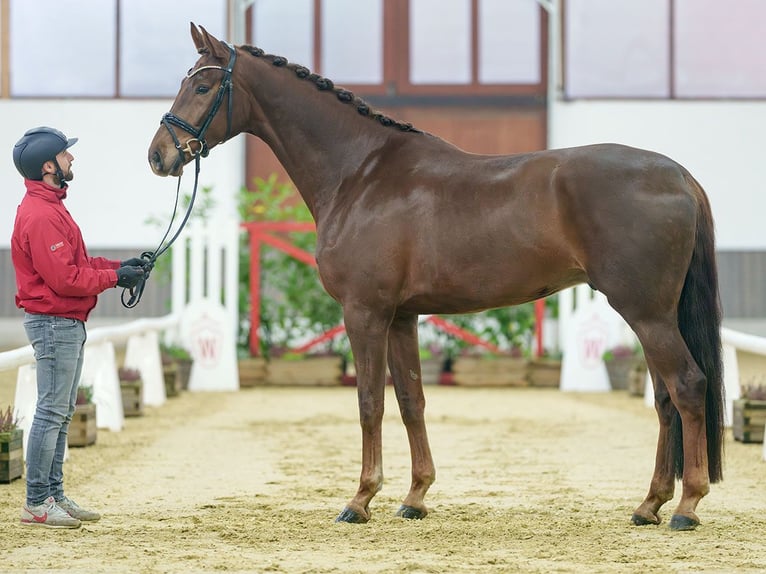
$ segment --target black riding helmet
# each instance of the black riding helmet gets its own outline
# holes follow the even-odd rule
[[[60,169],[55,159],[56,155],[75,144],[79,138],[68,138],[59,130],[49,127],[39,127],[28,130],[20,140],[15,144],[13,152],[14,163],[18,171],[24,178],[34,180],[43,180],[42,167],[46,161],[52,161],[56,164],[57,170],[60,174]]]

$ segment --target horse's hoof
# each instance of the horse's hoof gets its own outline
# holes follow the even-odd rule
[[[335,520],[335,522],[342,522],[358,524],[366,523],[369,520],[363,516],[350,508],[346,507],[338,516]]]
[[[396,514],[398,516],[407,519],[422,519],[426,516],[427,512],[423,511],[411,506],[401,505]]]
[[[682,515],[677,514],[672,516],[669,525],[670,529],[676,531],[684,531],[693,530],[699,525],[699,521],[695,519]]]
[[[654,519],[650,519],[644,516],[634,513],[631,518],[632,523],[637,526],[643,526],[652,524],[656,525],[660,524],[660,519],[656,517]]]

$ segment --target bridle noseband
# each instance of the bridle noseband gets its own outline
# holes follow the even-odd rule
[[[200,128],[196,128],[188,122],[170,112],[163,115],[161,122],[168,130],[173,140],[175,146],[181,156],[181,161],[185,161],[185,153],[189,153],[191,157],[199,156],[206,157],[209,153],[209,147],[205,139],[205,135],[209,126],[219,110],[228,91],[227,128],[223,141],[227,140],[231,134],[232,107],[233,93],[231,77],[236,59],[236,50],[232,45],[226,44],[230,51],[230,58],[226,67],[214,65],[202,66],[187,73],[186,77],[190,78],[201,71],[211,69],[221,70],[224,74],[213,104]],[[186,141],[186,146],[182,146],[174,130],[173,125],[191,134],[192,138]],[[191,143],[199,144],[199,149],[195,152]]]
[[[176,201],[171,221],[157,249],[153,252],[143,252],[141,258],[145,260],[144,267],[144,275],[135,288],[124,289],[121,298],[123,305],[128,308],[133,308],[139,303],[151,271],[158,257],[170,247],[181,233],[191,214],[197,190],[200,167],[200,157],[207,157],[209,153],[209,147],[204,137],[210,124],[218,112],[228,92],[227,125],[226,134],[222,142],[228,140],[231,135],[231,125],[233,105],[233,90],[231,77],[236,59],[236,51],[234,47],[227,43],[230,53],[229,61],[226,67],[213,65],[203,66],[188,72],[186,77],[190,78],[202,70],[211,69],[222,70],[223,76],[216,97],[210,110],[201,127],[197,129],[189,123],[170,112],[164,114],[160,123],[167,128],[179,153],[182,165],[185,161],[185,153],[189,153],[191,157],[195,159],[195,181],[190,201],[185,215],[179,227],[169,242],[165,243],[175,218],[180,192],[180,175],[176,192]],[[193,137],[186,141],[186,146],[182,146],[174,130],[173,125],[189,133]],[[192,146],[195,142],[199,145],[199,149],[195,151]],[[126,291],[131,295],[126,302]]]

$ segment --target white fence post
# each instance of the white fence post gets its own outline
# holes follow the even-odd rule
[[[189,391],[210,390],[234,390],[239,389],[236,354],[236,345],[239,311],[239,243],[240,229],[239,222],[232,218],[219,218],[206,223],[199,221],[192,223],[173,246],[173,310],[181,314],[180,337],[183,344],[191,353],[193,361],[189,384]]]

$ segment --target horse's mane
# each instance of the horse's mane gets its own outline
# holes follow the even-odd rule
[[[377,121],[383,126],[396,128],[404,132],[423,133],[408,123],[398,121],[372,109],[362,98],[354,95],[351,91],[341,88],[335,87],[332,81],[312,72],[306,67],[289,62],[285,57],[266,54],[262,49],[252,46],[246,45],[241,47],[253,56],[269,60],[272,65],[293,71],[298,78],[313,82],[319,90],[333,92],[339,101],[345,103],[353,105],[359,114]]]

